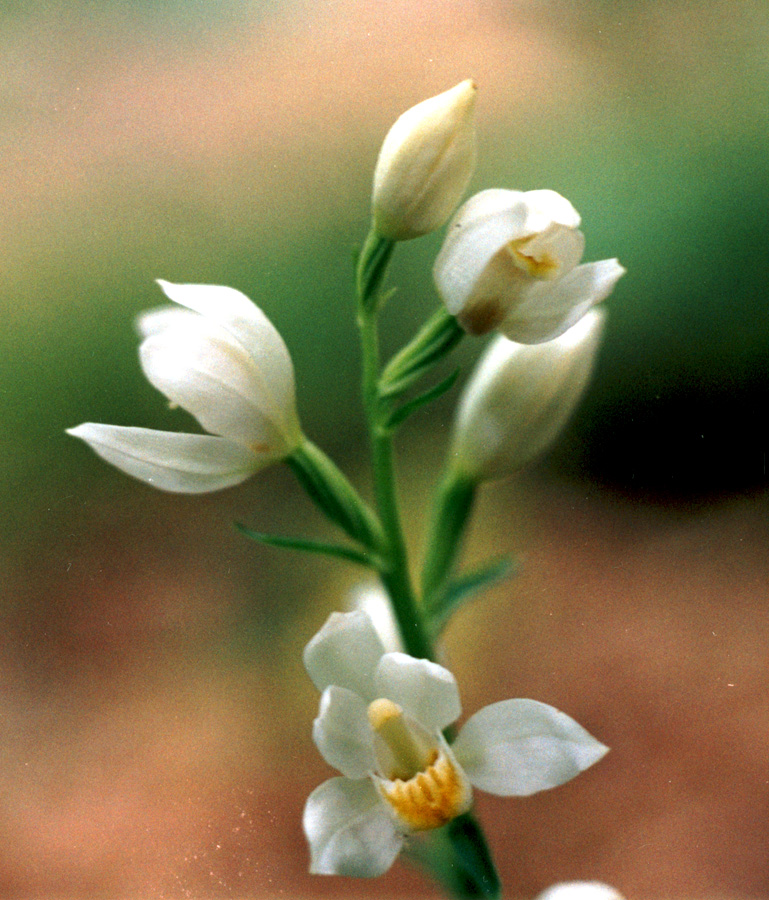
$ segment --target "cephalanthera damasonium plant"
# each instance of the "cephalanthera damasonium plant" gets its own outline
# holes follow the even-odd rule
[[[322,783],[308,798],[303,819],[313,873],[368,877],[383,875],[402,851],[418,862],[454,897],[499,897],[500,883],[484,833],[473,813],[474,788],[507,797],[524,796],[561,785],[601,759],[608,749],[564,713],[533,699],[506,699],[482,708],[456,729],[461,710],[459,689],[452,673],[435,659],[435,642],[455,610],[470,597],[509,574],[509,561],[495,559],[471,573],[457,573],[457,561],[478,486],[518,471],[549,446],[565,424],[589,381],[606,315],[598,308],[624,271],[615,259],[581,264],[584,245],[578,212],[555,191],[485,190],[455,211],[474,173],[476,84],[467,80],[403,113],[386,136],[373,174],[372,225],[357,259],[355,282],[363,364],[362,397],[370,438],[375,503],[370,506],[326,454],[306,437],[297,416],[293,364],[284,342],[263,312],[243,294],[229,287],[158,282],[171,304],[139,316],[140,362],[149,382],[198,420],[205,435],[88,423],[69,430],[108,462],[163,491],[199,493],[237,485],[269,464],[286,462],[318,507],[349,539],[339,544],[264,534],[239,526],[245,535],[266,544],[332,556],[370,568],[381,586],[365,590],[365,606],[332,615],[305,648],[304,665],[322,697],[312,736],[323,758],[341,774]],[[392,440],[406,418],[453,387],[457,372],[420,392],[416,385],[468,334],[480,335],[497,330],[460,398],[447,458],[429,522],[420,584],[412,582],[399,509]],[[396,244],[443,227],[454,213],[432,274],[442,305],[387,364],[380,363],[377,325],[388,295],[381,288]],[[565,894],[616,897],[609,887],[585,884],[560,886]]]

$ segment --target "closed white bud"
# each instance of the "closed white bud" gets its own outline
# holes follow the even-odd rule
[[[434,278],[437,289],[448,310],[468,333],[479,335],[497,329],[512,341],[529,344],[551,340],[569,329],[594,305],[607,297],[625,270],[614,258],[580,265],[585,240],[579,228],[580,216],[568,200],[552,190],[516,191],[491,188],[474,195],[457,212],[448,227],[445,241],[434,265]]]
[[[501,478],[519,470],[547,448],[563,428],[582,395],[591,375],[603,325],[604,313],[596,309],[584,316],[581,321],[555,340],[535,345],[518,344],[500,336],[493,341],[480,361],[461,398],[455,425],[453,443],[453,463],[463,475],[477,481]]]
[[[444,225],[462,197],[474,170],[476,157],[476,138],[474,120],[476,85],[469,78],[448,91],[419,103],[401,115],[387,134],[380,151],[374,174],[372,205],[375,230],[383,237],[398,241],[411,239],[428,233]]]

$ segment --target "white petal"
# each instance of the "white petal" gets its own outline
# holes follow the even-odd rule
[[[181,309],[177,306],[166,305],[146,310],[138,315],[135,322],[135,328],[142,339],[146,338],[170,328],[178,327],[200,318],[198,314],[186,309]]]
[[[609,750],[568,716],[552,707],[533,700],[518,699],[504,701],[485,707],[467,721],[452,747],[459,762],[473,785],[488,792],[504,796],[525,796],[563,784],[602,758]]]
[[[124,472],[162,490],[183,493],[199,493],[217,490],[241,483],[269,461],[223,438],[205,435],[165,432],[142,428],[86,423],[66,431],[71,435],[82,439],[101,457]]]
[[[614,888],[606,884],[595,881],[575,881],[555,884],[538,895],[537,900],[623,900],[622,895]]]
[[[448,670],[433,662],[417,659],[402,653],[395,652],[384,655],[380,661],[375,676],[375,687],[377,694],[398,704],[418,722],[430,730],[441,730],[456,720],[461,712],[459,693],[455,678]]]
[[[522,192],[497,189],[490,189],[474,195],[461,207],[448,225],[444,243],[435,261],[433,273],[436,286],[449,312],[455,316],[462,311],[486,265],[508,242],[531,234],[527,227],[528,210]]]
[[[246,351],[221,327],[196,316],[156,332],[142,342],[139,351],[141,365],[149,381],[169,398],[192,414],[205,429],[279,459],[290,453],[298,439],[298,423],[293,405],[286,410],[279,407],[271,385]]]
[[[625,271],[615,258],[581,265],[557,281],[533,283],[527,287],[519,302],[500,325],[500,331],[511,340],[527,345],[551,340],[561,335],[579,321],[590,308],[607,297]]]
[[[318,633],[310,641],[304,649],[304,663],[309,676],[321,692],[331,685],[338,685],[359,694],[367,704],[376,699],[374,685],[374,673],[384,650],[382,643],[369,617],[360,610],[347,613],[332,613]]]
[[[333,767],[349,778],[362,778],[370,774],[376,767],[373,745],[373,737],[367,714],[367,705],[359,695],[345,688],[333,685],[323,692],[320,703],[320,711],[313,724],[313,738],[323,758]]]
[[[241,292],[227,286],[191,284],[174,284],[158,279],[159,286],[172,301],[193,311],[225,328],[246,350],[265,373],[265,377],[273,387],[277,404],[282,407],[293,404],[295,393],[293,366],[288,350],[279,333],[258,306]]]
[[[571,229],[577,229],[581,223],[581,217],[571,203],[566,198],[552,190],[544,189],[526,191],[523,196],[528,211],[527,220],[527,225],[532,233],[542,230],[552,223],[557,223]]]
[[[315,874],[342,875],[356,877],[375,877],[381,875],[391,867],[402,847],[403,840],[370,779],[355,780],[335,778],[322,783],[308,798],[304,811],[303,826],[311,851],[310,873]]]
[[[380,583],[372,581],[360,584],[351,591],[346,604],[347,609],[360,610],[369,616],[387,652],[403,651],[403,643],[398,625],[393,610],[391,601]]]

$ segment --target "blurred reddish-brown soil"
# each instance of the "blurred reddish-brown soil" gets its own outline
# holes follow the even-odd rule
[[[522,559],[522,574],[458,616],[447,635],[446,651],[460,682],[466,713],[506,696],[529,696],[564,709],[613,749],[602,763],[562,788],[523,800],[478,797],[478,806],[511,896],[531,896],[551,882],[573,878],[603,878],[633,897],[764,897],[769,886],[765,849],[769,835],[769,670],[765,659],[769,636],[769,521],[766,496],[685,511],[655,510],[584,487],[536,487],[485,493],[469,555],[512,548]],[[0,897],[157,897],[398,896],[426,892],[420,876],[399,864],[385,879],[362,883],[309,877],[299,815],[307,793],[329,773],[311,745],[310,726],[317,699],[300,666],[301,647],[335,602],[336,584],[319,582],[315,607],[293,614],[292,624],[244,656],[225,652],[241,608],[214,553],[165,560],[135,532],[130,543],[105,527],[100,546],[78,553],[74,586],[81,595],[60,598],[61,618],[42,621],[21,608],[1,644],[3,740]],[[162,528],[181,529],[177,554],[196,531],[216,528],[213,503],[191,524],[161,522]],[[159,500],[155,513],[168,516],[170,507]],[[143,559],[139,575],[131,571],[134,559]]]

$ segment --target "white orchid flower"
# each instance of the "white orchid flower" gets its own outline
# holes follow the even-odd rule
[[[473,173],[476,157],[476,138],[474,120],[476,84],[468,79],[449,90],[421,102],[401,115],[389,131],[380,150],[374,174],[372,201],[373,218],[376,231],[383,237],[398,241],[414,238],[428,233],[442,226],[457,206]]]
[[[580,217],[570,202],[552,190],[519,191],[492,189],[475,194],[457,212],[448,226],[445,240],[434,266],[434,281],[447,309],[469,333],[479,335],[496,329],[513,341],[530,344],[551,340],[570,328],[594,305],[607,297],[625,270],[615,258],[579,265],[584,250],[584,236],[579,229]]]
[[[593,309],[574,326],[554,340],[534,345],[516,343],[497,335],[482,356],[463,393],[458,406],[452,445],[452,461],[461,473],[475,481],[504,477],[517,471],[545,450],[563,429],[584,392],[593,369],[605,317],[601,309]]]
[[[261,310],[239,291],[223,286],[159,283],[160,287],[177,306],[151,310],[138,317],[137,328],[143,340],[139,348],[140,363],[148,380],[172,402],[190,412],[209,434],[189,434],[93,423],[85,423],[66,432],[85,441],[98,455],[126,473],[168,492],[195,493],[214,491],[240,483],[259,470],[289,455],[303,439],[296,411],[293,365],[283,340]]]
[[[608,750],[566,715],[543,703],[521,699],[494,703],[470,717],[450,746],[441,732],[459,717],[461,708],[455,677],[442,666],[397,652],[387,653],[369,617],[359,610],[343,614],[333,613],[305,649],[304,664],[316,687],[322,692],[319,714],[313,726],[313,738],[324,759],[343,774],[320,785],[307,800],[303,822],[311,853],[311,873],[370,877],[381,875],[392,865],[410,833],[440,827],[471,808],[473,786],[501,796],[525,796],[563,784],[600,759]]]

